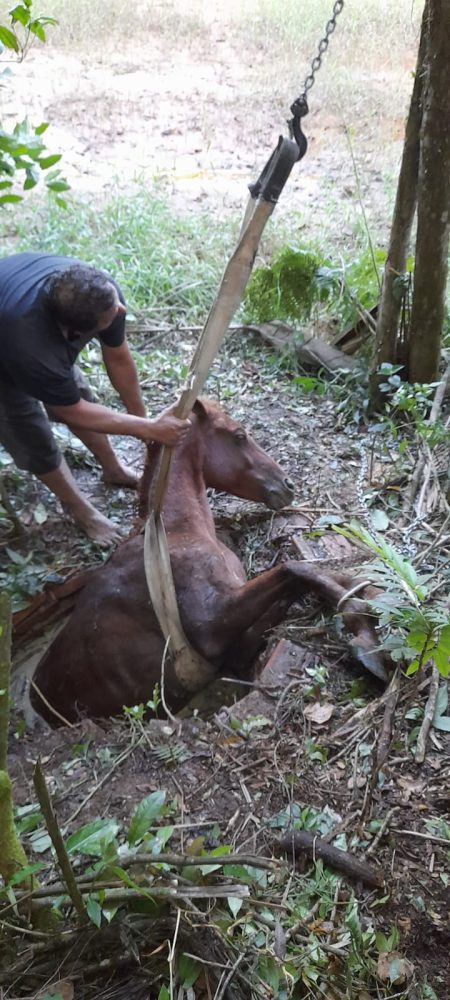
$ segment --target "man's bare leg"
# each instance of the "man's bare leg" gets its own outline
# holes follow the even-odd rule
[[[119,542],[123,538],[117,526],[97,510],[79,489],[77,484],[67,464],[63,458],[59,467],[51,472],[37,476],[41,482],[49,488],[69,511],[74,519],[90,538],[102,545],[108,545]]]
[[[127,487],[136,488],[139,480],[138,474],[121,463],[114,451],[107,436],[104,434],[92,431],[69,428],[73,434],[79,438],[92,453],[102,468],[103,478],[106,483]]]

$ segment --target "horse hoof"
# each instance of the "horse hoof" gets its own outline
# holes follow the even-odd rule
[[[379,680],[387,684],[389,680],[389,676],[378,651],[374,650],[368,650],[356,642],[350,644],[353,657],[362,666],[370,672]]]

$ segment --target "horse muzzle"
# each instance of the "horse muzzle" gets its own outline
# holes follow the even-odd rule
[[[282,482],[270,485],[265,485],[264,492],[264,501],[269,508],[275,510],[280,510],[290,504],[294,498],[295,492],[293,483],[290,480],[286,479]]]

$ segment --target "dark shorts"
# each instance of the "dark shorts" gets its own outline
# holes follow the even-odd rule
[[[17,467],[39,476],[52,472],[60,466],[62,456],[53,435],[48,414],[41,403],[20,390],[12,384],[0,380],[0,443],[13,459]],[[79,368],[74,366],[73,373],[82,397],[89,401],[94,401],[94,396]]]

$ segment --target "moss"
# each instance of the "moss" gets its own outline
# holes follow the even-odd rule
[[[5,771],[0,771],[0,873],[6,884],[14,874],[28,864],[27,858],[16,831],[14,823],[13,810],[12,785],[9,777]]]

